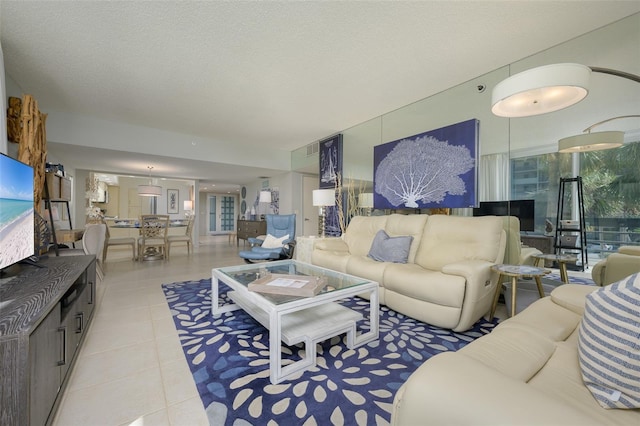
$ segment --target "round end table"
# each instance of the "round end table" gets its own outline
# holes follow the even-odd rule
[[[544,267],[544,262],[548,260],[553,261],[558,263],[561,281],[565,283],[569,283],[568,275],[567,270],[567,263],[571,263],[575,264],[578,260],[577,256],[565,254],[537,254],[532,256],[535,260],[536,266],[540,267]]]
[[[499,264],[491,266],[491,269],[499,274],[498,281],[490,314],[489,320],[493,319],[500,294],[502,286],[501,283],[503,277],[511,277],[512,288],[511,313],[511,317],[515,316],[516,310],[516,304],[517,282],[520,277],[532,277],[535,279],[540,297],[541,298],[545,297],[544,290],[541,281],[541,277],[551,272],[551,271],[540,267],[524,265],[515,265]]]

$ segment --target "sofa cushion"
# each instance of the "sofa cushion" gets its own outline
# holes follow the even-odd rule
[[[398,263],[407,263],[409,252],[413,238],[412,236],[405,236],[391,237],[383,230],[379,230],[376,234],[368,254],[368,257],[376,261]]]
[[[580,366],[585,384],[602,407],[607,408],[624,408],[631,409],[640,408],[640,334],[640,274],[636,274],[627,278],[597,290],[587,296],[584,315],[580,325],[578,350]]]
[[[419,247],[425,224],[430,216],[422,214],[409,215],[393,214],[388,217],[385,227],[387,234],[393,237],[398,236],[412,236],[413,238],[407,262],[410,263],[414,263],[416,253]]]
[[[532,333],[540,334],[553,341],[562,341],[568,338],[576,329],[579,325],[581,319],[581,315],[575,313],[558,304],[554,303],[550,297],[545,297],[534,302],[526,309],[516,315],[501,322],[498,327],[503,328],[519,328],[528,330]]]
[[[586,296],[597,289],[599,287],[577,284],[564,284],[554,289],[550,295],[551,299],[554,303],[563,307],[582,316],[584,313],[584,308]]]
[[[348,251],[336,250],[330,250],[314,249],[311,258],[312,264],[336,271],[346,273],[347,264],[351,256]]]
[[[427,270],[415,264],[389,264],[384,271],[383,281],[385,288],[419,301],[423,301],[450,307],[461,308],[464,301],[466,280],[462,276],[444,274],[438,271]]]
[[[500,263],[503,259],[505,243],[503,233],[502,218],[495,216],[473,217],[434,215],[428,218],[424,231],[415,259],[415,263],[427,269],[439,271],[447,264],[462,262],[469,260],[482,260],[494,263]]]
[[[378,230],[385,228],[387,216],[366,217],[364,216],[354,216],[351,220],[343,236],[344,242],[348,245],[350,254],[355,255],[366,256],[371,246],[373,240]]]
[[[468,345],[461,349],[460,353],[475,359],[507,376],[520,381],[527,382],[542,369],[554,353],[556,347],[554,342],[541,334],[533,333],[529,330],[522,328],[504,328],[498,327],[489,334],[475,341],[473,345]]]
[[[376,261],[366,256],[350,256],[346,266],[346,273],[356,276],[379,282],[382,287],[383,284],[383,276],[385,268],[391,263]]]

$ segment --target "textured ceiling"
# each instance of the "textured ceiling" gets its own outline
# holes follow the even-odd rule
[[[235,144],[254,145],[292,150],[475,77],[639,11],[640,1],[547,1],[299,2],[168,2],[1,1],[1,38],[7,74],[23,89],[37,98],[42,110],[66,112],[172,131]],[[98,160],[85,158],[88,165]]]

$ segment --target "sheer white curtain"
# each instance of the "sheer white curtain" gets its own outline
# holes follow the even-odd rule
[[[506,153],[500,153],[481,156],[480,160],[479,181],[479,201],[501,201],[509,199],[509,155]]]

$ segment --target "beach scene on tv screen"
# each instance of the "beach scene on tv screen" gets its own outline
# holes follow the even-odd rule
[[[0,154],[0,269],[8,266],[34,254],[34,213],[33,190],[33,168]]]

